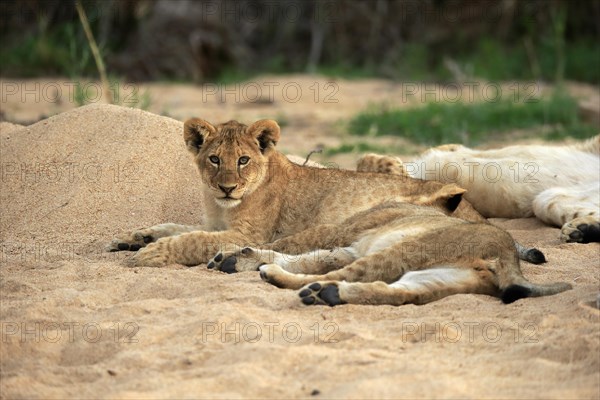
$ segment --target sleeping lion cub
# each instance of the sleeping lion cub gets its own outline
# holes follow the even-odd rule
[[[454,183],[468,190],[465,197],[483,217],[517,218],[535,216],[546,223],[561,227],[561,240],[568,242],[600,242],[600,135],[583,142],[570,146],[532,145],[513,146],[492,150],[473,150],[460,145],[443,145],[426,151],[414,162],[403,164],[397,158],[372,154],[364,156],[358,163],[358,171],[384,172],[449,183]]]
[[[282,288],[301,289],[299,295],[305,305],[322,304],[333,306],[346,303],[403,305],[408,303],[423,304],[454,294],[464,293],[485,294],[499,297],[507,304],[521,298],[555,294],[572,288],[567,282],[542,285],[531,284],[522,275],[513,239],[508,233],[489,224],[470,222],[448,216],[434,208],[404,203],[389,202],[360,213],[337,225],[316,226],[258,249],[249,247],[236,251],[220,253],[210,262],[209,267],[230,268],[233,264],[239,270],[259,270],[262,279]],[[283,254],[275,249],[302,248],[311,250],[299,255]]]

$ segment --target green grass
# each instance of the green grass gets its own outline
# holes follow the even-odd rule
[[[547,139],[558,139],[566,137],[584,138],[592,136],[597,133],[597,128],[583,123],[578,116],[577,101],[562,92],[557,92],[552,97],[532,102],[514,102],[508,99],[495,102],[466,103],[427,103],[424,107],[398,110],[372,107],[351,120],[348,127],[349,132],[356,135],[391,135],[400,136],[427,146],[449,143],[461,143],[467,145],[477,145],[490,137],[504,132],[525,129],[542,129]]]

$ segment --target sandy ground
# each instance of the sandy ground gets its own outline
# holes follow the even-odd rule
[[[556,230],[533,219],[493,220],[523,243],[541,248],[550,262],[540,266],[523,263],[524,275],[534,282],[568,281],[575,289],[555,296],[521,300],[508,306],[489,296],[457,295],[423,306],[375,306],[303,307],[294,291],[281,290],[262,282],[256,273],[223,274],[203,268],[129,269],[122,264],[132,253],[104,253],[103,247],[116,233],[167,221],[192,224],[202,220],[202,205],[198,195],[198,177],[181,139],[182,122],[127,107],[93,105],[68,111],[26,127],[0,123],[0,151],[2,171],[0,237],[2,264],[0,271],[0,316],[1,326],[0,397],[5,398],[411,398],[598,398],[600,394],[600,311],[593,307],[600,284],[600,244],[561,244]],[[186,117],[196,114],[217,122],[223,118],[277,116],[262,105],[228,117],[226,104],[220,112],[212,106],[180,115]],[[283,129],[282,148],[301,152],[312,147],[290,126]],[[313,113],[328,114],[327,105]],[[315,141],[327,139],[313,131]],[[308,122],[304,131],[319,128]]]

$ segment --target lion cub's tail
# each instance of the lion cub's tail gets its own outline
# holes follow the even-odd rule
[[[567,283],[557,283],[542,285],[534,284],[523,279],[521,282],[512,284],[503,290],[501,296],[502,301],[507,304],[526,297],[538,297],[556,294],[571,289],[571,285]]]

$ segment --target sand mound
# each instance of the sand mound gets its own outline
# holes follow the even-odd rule
[[[600,394],[600,312],[591,306],[598,291],[600,245],[560,244],[557,229],[546,227],[535,219],[494,220],[525,244],[538,246],[550,261],[543,266],[523,265],[524,274],[534,282],[568,281],[576,288],[556,296],[522,300],[507,306],[488,296],[456,295],[425,306],[344,306],[333,308],[300,306],[295,293],[263,284],[256,273],[242,273],[230,276],[202,268],[178,269],[129,269],[122,266],[126,253],[102,253],[103,246],[118,232],[162,222],[197,223],[203,219],[196,172],[182,142],[180,122],[138,110],[102,105],[78,108],[27,127],[0,124],[0,150],[2,169],[0,236],[2,261],[0,286],[2,331],[0,393],[2,398],[123,398],[260,397],[441,398],[597,398]]]

